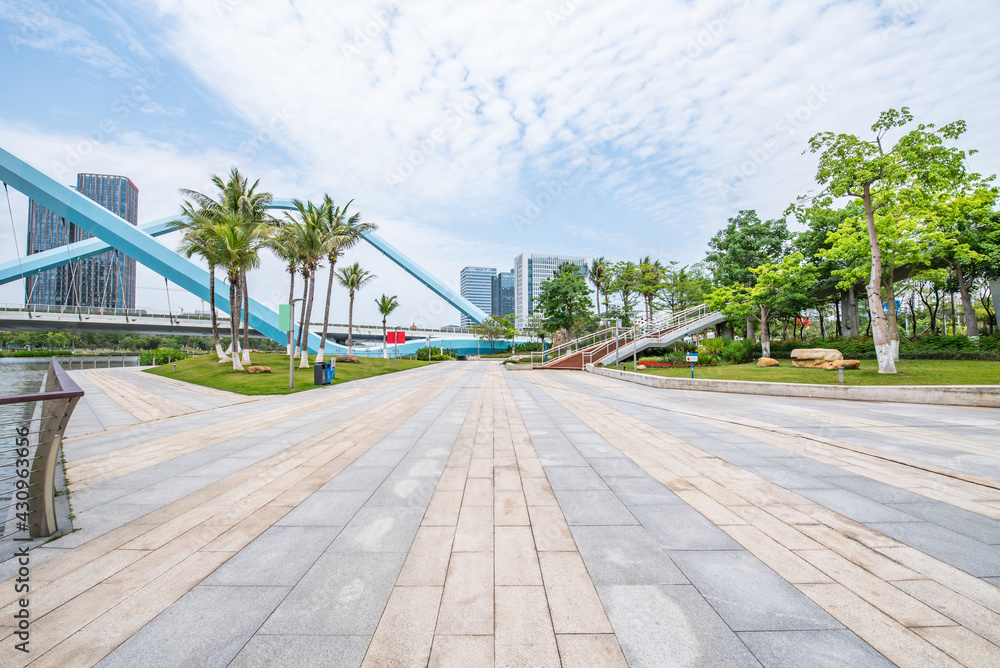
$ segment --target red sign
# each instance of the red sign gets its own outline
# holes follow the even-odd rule
[[[406,335],[405,331],[391,331],[387,333],[387,342],[395,344],[401,344],[405,343],[405,339]]]

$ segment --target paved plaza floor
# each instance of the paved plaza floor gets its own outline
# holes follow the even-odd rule
[[[64,446],[77,531],[31,551],[30,654],[14,651],[15,563],[0,563],[0,666],[116,666],[769,666],[1000,666],[1000,410],[788,398],[659,390],[579,372],[508,371],[491,362],[457,361],[283,397],[252,398],[189,386],[128,370],[73,372],[87,391]]]

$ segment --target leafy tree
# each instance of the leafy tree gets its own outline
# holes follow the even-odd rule
[[[348,346],[348,355],[352,354],[353,350],[353,308],[356,292],[372,282],[378,276],[360,267],[359,263],[356,262],[351,265],[344,267],[337,271],[336,276],[339,284],[349,291],[349,323]]]
[[[536,308],[545,320],[545,327],[550,331],[566,329],[569,334],[570,339],[574,338],[574,332],[582,325],[590,321],[590,289],[578,266],[570,262],[564,262],[557,269],[553,276],[542,283],[536,303]]]
[[[598,316],[601,313],[600,304],[601,291],[608,281],[608,275],[610,272],[610,265],[607,261],[604,256],[602,256],[593,260],[590,265],[588,277],[590,281],[594,286],[596,291],[595,296]]]
[[[709,295],[709,304],[730,318],[752,318],[760,324],[761,344],[764,357],[770,357],[770,332],[769,323],[776,318],[794,317],[799,315],[812,298],[817,285],[818,270],[815,266],[805,263],[802,253],[794,253],[785,257],[779,264],[767,263],[751,270],[756,280],[752,286],[740,284],[719,287]]]
[[[495,343],[500,340],[504,340],[514,334],[514,330],[508,318],[502,318],[492,314],[481,323],[471,325],[470,330],[481,340],[488,341],[490,345],[491,353],[495,353]]]
[[[703,303],[706,295],[711,290],[711,282],[700,264],[689,265],[678,267],[677,261],[671,261],[664,271],[664,281],[659,291],[659,296],[670,311],[675,312]]]
[[[784,219],[761,221],[755,210],[741,210],[737,216],[728,219],[728,225],[717,233],[709,242],[709,249],[705,260],[713,274],[715,284],[721,286],[742,285],[753,288],[758,278],[751,270],[759,266],[780,261],[787,251],[791,236]],[[753,339],[753,318],[746,319],[747,338]]]
[[[937,129],[934,125],[921,124],[899,139],[891,149],[885,150],[883,140],[890,131],[908,125],[914,118],[907,107],[884,111],[871,128],[873,140],[865,140],[850,134],[820,133],[810,138],[809,151],[820,154],[816,179],[823,187],[821,203],[828,203],[832,198],[851,197],[861,201],[865,212],[871,257],[870,277],[867,287],[874,340],[880,373],[896,373],[888,323],[882,308],[882,281],[884,274],[881,248],[875,214],[908,191],[923,196],[948,191],[967,177],[964,161],[967,153],[958,149],[944,146],[945,140],[957,140],[965,131],[965,121],[957,121]]]
[[[387,357],[387,317],[400,305],[396,296],[387,296],[383,293],[375,302],[379,312],[382,316],[383,342],[383,357]]]
[[[666,271],[660,260],[653,260],[648,255],[639,261],[636,289],[643,298],[647,320],[652,320],[653,304],[656,297],[664,283]]]
[[[308,336],[315,290],[315,281],[317,270],[326,252],[328,241],[325,225],[328,214],[326,204],[318,205],[312,202],[303,202],[299,200],[292,200],[299,218],[298,220],[289,215],[288,219],[293,223],[298,223],[297,236],[299,258],[299,270],[304,280],[298,346],[300,353],[300,368],[308,368]]]
[[[631,320],[635,303],[635,296],[638,290],[640,278],[638,265],[630,261],[619,261],[612,266],[611,271],[612,281],[610,285],[610,291],[617,292],[622,302],[622,310],[628,320]]]

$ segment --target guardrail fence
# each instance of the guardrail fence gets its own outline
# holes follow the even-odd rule
[[[26,531],[33,538],[49,536],[57,530],[55,506],[55,477],[63,435],[72,413],[84,392],[63,369],[55,357],[49,363],[43,392],[0,397],[0,405],[31,404],[33,410],[30,417],[0,420],[3,437],[0,441],[0,519],[4,529],[0,534],[6,536]]]

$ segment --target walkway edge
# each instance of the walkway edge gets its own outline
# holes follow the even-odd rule
[[[727,380],[672,378],[601,368],[588,365],[586,371],[597,375],[663,389],[702,391],[807,398],[836,399],[858,401],[908,403],[1000,408],[1000,385],[936,386],[854,386],[799,384]]]

